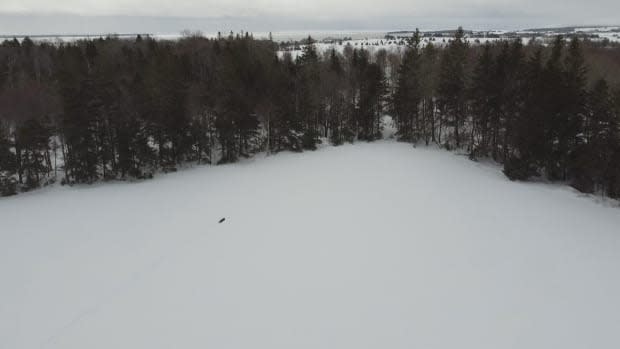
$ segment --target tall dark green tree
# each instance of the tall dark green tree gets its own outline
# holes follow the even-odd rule
[[[63,102],[63,113],[60,124],[63,134],[65,173],[67,182],[86,183],[91,183],[100,178],[98,167],[99,161],[99,150],[97,142],[97,128],[100,123],[99,119],[102,100],[98,95],[95,82],[80,47],[68,46],[59,57],[61,65],[59,74],[60,92]]]
[[[296,84],[296,112],[303,121],[304,128],[302,139],[302,144],[304,149],[314,150],[320,141],[319,138],[320,134],[319,130],[320,96],[318,89],[320,85],[320,71],[318,54],[312,38],[308,37],[307,41],[302,53],[298,58],[297,63],[298,66]]]
[[[491,145],[492,135],[490,130],[492,125],[492,117],[498,113],[496,102],[497,102],[497,86],[494,85],[495,71],[494,57],[491,51],[491,46],[487,43],[483,48],[482,52],[474,69],[469,93],[471,106],[470,110],[472,123],[470,142],[470,157],[473,158],[488,156]]]
[[[347,108],[346,87],[347,81],[343,59],[334,48],[329,53],[329,57],[324,70],[324,76],[322,80],[326,111],[325,110],[327,124],[324,126],[330,141],[334,145],[340,145],[344,143],[346,138],[351,138],[347,136],[346,121],[348,114]]]
[[[422,109],[421,113],[422,119],[422,135],[427,146],[431,141],[436,143],[436,100],[438,77],[438,50],[430,41],[424,48],[421,55],[420,87],[422,96]]]
[[[50,148],[49,144],[51,136],[51,130],[42,120],[36,119],[29,119],[18,125],[15,138],[16,147],[19,151],[18,162],[18,169],[20,176],[25,178],[24,188],[28,190],[39,187],[43,178],[51,173],[52,169],[50,154],[49,152]]]
[[[468,47],[464,37],[464,33],[463,29],[459,27],[454,36],[443,53],[441,61],[438,90],[438,102],[444,122],[452,129],[452,139],[444,143],[450,148],[461,148],[463,137],[462,131],[466,113],[466,98],[467,94],[466,85],[466,62]]]
[[[424,126],[421,122],[420,111],[420,105],[422,98],[422,89],[420,85],[421,79],[421,59],[419,50],[420,40],[420,34],[417,29],[413,36],[409,41],[401,64],[398,73],[398,84],[394,93],[393,102],[394,115],[397,123],[398,130],[397,135],[401,141],[417,142],[423,133]]]
[[[575,156],[574,151],[579,145],[583,143],[583,124],[586,117],[587,100],[586,83],[586,67],[579,39],[575,37],[570,42],[564,61],[564,84],[565,92],[562,104],[563,108],[559,125],[558,149],[561,174],[561,179],[566,181],[574,176],[570,171],[570,162]]]
[[[543,51],[539,47],[524,65],[523,102],[518,113],[512,122],[511,132],[508,138],[508,146],[510,151],[504,162],[504,173],[512,180],[526,180],[531,177],[540,175],[540,169],[544,167],[546,162],[547,146],[545,135],[549,133],[547,129],[548,125],[545,104],[548,98],[544,72]]]
[[[15,155],[13,151],[8,127],[0,119],[0,196],[7,196],[17,194],[17,182],[14,176],[17,169],[17,163]]]
[[[571,160],[572,185],[581,191],[590,193],[598,191],[613,195],[616,170],[618,166],[614,161],[614,157],[619,145],[619,125],[617,116],[614,110],[612,97],[606,80],[598,80],[589,95],[583,133],[583,141],[573,150],[574,154]]]
[[[381,120],[383,112],[383,106],[386,94],[386,82],[380,67],[375,63],[371,63],[364,66],[360,87],[358,107],[358,112],[360,123],[358,138],[362,140],[371,141],[380,138],[381,132]]]

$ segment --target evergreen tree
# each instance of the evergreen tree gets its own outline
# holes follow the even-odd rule
[[[460,148],[462,144],[462,132],[466,111],[466,58],[468,46],[464,39],[464,33],[463,29],[459,27],[453,39],[444,51],[442,57],[440,69],[438,92],[438,99],[439,107],[442,113],[442,117],[448,125],[452,127],[453,131],[453,144],[455,148]],[[445,142],[449,149],[453,147],[451,142]]]
[[[562,63],[562,59],[565,43],[563,37],[557,36],[552,46],[550,56],[546,63],[543,73],[542,85],[547,98],[543,99],[543,115],[545,122],[545,133],[543,137],[545,141],[544,152],[544,167],[547,177],[552,180],[559,180],[563,179],[564,173],[562,160],[566,151],[567,144],[561,142],[567,140],[559,131],[564,128],[564,124],[566,121],[566,115],[564,105],[566,101],[566,86],[564,83],[564,71]]]
[[[540,169],[544,168],[547,149],[547,143],[545,137],[547,133],[547,120],[545,106],[547,99],[543,62],[542,49],[537,49],[526,63],[524,69],[523,102],[518,113],[513,121],[512,131],[508,138],[510,152],[504,163],[504,173],[512,180],[526,180],[531,177],[540,175]]]
[[[559,160],[563,180],[567,180],[574,175],[569,172],[571,160],[575,157],[575,149],[583,143],[583,125],[585,117],[587,101],[586,86],[586,70],[585,63],[579,39],[575,37],[570,42],[564,62],[565,71],[564,78],[565,94],[562,102],[563,108],[560,121],[558,151],[560,156]]]
[[[471,106],[470,110],[472,122],[472,126],[470,143],[471,149],[470,154],[470,158],[484,157],[488,155],[491,144],[491,128],[493,116],[498,114],[497,106],[495,105],[497,92],[497,87],[494,83],[495,76],[495,69],[494,58],[491,52],[491,46],[487,43],[484,47],[473,73],[472,83],[469,91],[470,96]]]
[[[17,127],[15,139],[16,145],[16,149],[19,149],[18,164],[18,170],[21,177],[25,177],[25,189],[29,190],[40,186],[43,177],[49,175],[52,169],[49,153],[49,144],[51,135],[51,131],[41,120],[35,119],[28,119]]]
[[[420,86],[422,97],[422,135],[427,146],[431,141],[436,143],[436,105],[435,101],[437,87],[438,55],[438,51],[430,41],[424,48],[421,56],[420,81]]]
[[[570,168],[573,175],[572,185],[581,191],[591,193],[597,191],[611,194],[610,189],[614,187],[614,174],[618,165],[614,163],[614,156],[619,144],[619,126],[617,116],[614,112],[612,97],[606,81],[601,79],[595,85],[588,98],[587,111],[584,128],[583,142],[578,145],[574,151],[575,154]]]
[[[376,63],[372,63],[365,66],[363,71],[362,82],[360,86],[358,109],[358,113],[360,121],[360,126],[358,138],[362,140],[372,141],[380,138],[381,130],[381,119],[383,112],[383,104],[386,93],[385,80],[382,71]]]
[[[412,142],[416,142],[420,139],[423,127],[419,115],[419,107],[422,97],[422,93],[420,83],[420,74],[421,62],[419,50],[420,38],[419,32],[417,29],[413,36],[409,41],[404,57],[398,72],[398,83],[393,99],[394,113],[397,124],[398,130],[397,134],[400,140]]]
[[[499,108],[501,115],[503,135],[501,137],[502,150],[501,155],[501,161],[505,162],[511,156],[511,138],[515,131],[521,118],[525,101],[525,97],[528,92],[526,82],[526,64],[525,55],[521,39],[515,39],[510,46],[504,44],[500,57],[505,57],[505,65],[503,58],[499,63],[504,65],[503,72],[503,88],[500,89]],[[495,154],[497,159],[499,154]]]
[[[297,79],[296,79],[298,67],[293,61],[289,53],[284,58],[281,64],[277,63],[276,75],[274,85],[274,111],[272,120],[270,123],[270,133],[272,148],[276,151],[288,150],[295,151],[300,151],[303,149],[302,144],[302,139],[304,132],[304,122],[301,116],[298,112],[298,104]]]
[[[332,49],[329,53],[329,58],[326,64],[325,73],[322,81],[324,88],[324,94],[326,110],[326,119],[327,123],[325,127],[329,137],[330,141],[333,145],[340,145],[344,143],[346,131],[345,129],[346,117],[347,112],[346,107],[345,87],[346,83],[345,72],[343,60],[336,50]]]
[[[318,128],[319,124],[320,97],[318,92],[319,82],[319,63],[317,51],[312,38],[308,37],[307,42],[303,49],[302,55],[298,58],[297,65],[299,66],[297,79],[296,112],[303,121],[303,128],[302,145],[304,149],[314,150],[320,141]]]
[[[15,155],[12,150],[8,127],[0,120],[0,196],[4,196],[15,195],[17,192],[17,182],[14,176],[16,172],[17,164]]]
[[[98,95],[93,78],[89,74],[87,66],[79,47],[67,47],[60,57],[62,65],[59,72],[60,92],[63,102],[63,113],[60,126],[63,131],[64,154],[66,182],[91,183],[99,179],[98,162],[99,156],[97,142],[97,131],[99,111],[101,106],[101,100]]]

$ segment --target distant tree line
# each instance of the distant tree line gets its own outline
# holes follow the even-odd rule
[[[505,174],[512,179],[525,180],[538,177],[567,182],[583,192],[600,192],[612,197],[620,197],[620,92],[615,81],[594,80],[588,67],[593,65],[620,51],[617,47],[583,49],[584,42],[575,39],[567,42],[560,37],[550,46],[532,44],[523,46],[520,41],[496,43],[469,47],[461,29],[445,46],[421,45],[419,32],[412,36],[404,52],[371,51],[345,46],[341,52],[332,49],[319,53],[309,37],[298,56],[278,51],[278,45],[270,40],[256,40],[247,33],[209,39],[196,35],[171,42],[138,37],[134,41],[111,38],[56,44],[9,40],[0,45],[0,195],[11,195],[60,180],[68,184],[113,180],[150,178],[157,171],[175,171],[179,165],[190,163],[230,163],[258,152],[314,150],[323,140],[335,145],[357,141],[372,141],[381,137],[382,115],[393,114],[400,141],[439,145],[446,148],[465,150],[472,159],[491,158],[504,165]]]

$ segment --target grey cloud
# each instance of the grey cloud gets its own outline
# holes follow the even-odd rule
[[[443,0],[439,1],[419,0],[319,0],[312,1],[294,0],[257,0],[253,1],[235,0],[224,1],[204,0],[118,0],[96,1],[70,0],[2,0],[0,4],[0,33],[5,34],[65,33],[69,32],[82,33],[136,32],[175,33],[183,29],[201,30],[206,32],[236,30],[265,31],[304,30],[380,30],[420,28],[428,29],[449,28],[459,25],[475,29],[511,29],[535,26],[569,25],[619,24],[620,1],[600,0],[587,2],[574,0],[563,1],[561,5],[555,0]]]

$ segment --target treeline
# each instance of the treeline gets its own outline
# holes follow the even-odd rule
[[[259,151],[269,151],[315,149],[321,138],[328,137],[335,145],[358,139],[372,140],[379,136],[379,120],[385,100],[385,70],[374,63],[367,51],[348,49],[343,55],[332,52],[321,56],[312,44],[305,46],[303,53],[294,59],[289,53],[278,57],[277,44],[268,40],[254,40],[251,35],[232,35],[213,39],[194,36],[175,41],[161,41],[138,37],[134,42],[111,38],[54,45],[23,40],[5,41],[0,48],[0,189],[4,195],[35,188],[60,178],[66,183],[91,183],[102,180],[150,177],[155,171],[175,171],[178,165],[189,162],[206,163],[230,163]]]
[[[463,33],[460,29],[445,49],[437,51],[432,45],[419,48],[419,33],[413,37],[399,70],[399,78],[393,101],[400,138],[413,142],[438,143],[449,149],[466,149],[472,159],[491,158],[504,165],[504,173],[513,180],[525,180],[537,177],[553,181],[565,181],[581,191],[589,193],[600,192],[615,198],[620,197],[620,88],[612,89],[604,79],[595,80],[591,85],[581,40],[575,38],[567,42],[559,36],[547,47],[532,43],[524,48],[520,40],[490,44],[471,49],[464,40]]]
[[[466,149],[473,159],[490,157],[504,164],[506,174],[515,180],[536,177],[565,181],[586,192],[603,192],[612,197],[620,196],[620,142],[618,124],[620,93],[603,80],[592,84],[581,41],[557,39],[550,47],[533,44],[523,46],[518,42],[505,42],[469,47],[464,40],[461,29],[445,47],[421,46],[419,33],[413,36],[404,52],[368,51],[347,46],[341,51],[318,52],[313,45],[305,45],[298,56],[278,52],[278,45],[270,40],[256,40],[248,33],[210,39],[192,35],[177,41],[158,41],[148,38],[125,40],[110,38],[56,45],[13,40],[0,44],[0,194],[9,195],[60,180],[67,184],[119,179],[147,178],[157,171],[174,171],[182,163],[229,163],[257,152],[301,151],[314,149],[322,140],[337,145],[358,140],[371,141],[381,137],[381,116],[393,114],[401,141],[441,145],[449,149]]]

